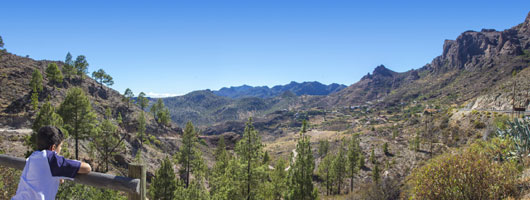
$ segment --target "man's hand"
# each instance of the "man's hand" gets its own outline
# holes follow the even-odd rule
[[[89,174],[87,173],[91,172],[91,167],[88,163],[82,162],[81,163],[80,168],[78,172],[78,174]]]

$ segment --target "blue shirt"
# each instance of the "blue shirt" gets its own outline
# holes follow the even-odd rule
[[[73,179],[79,170],[81,163],[80,161],[66,159],[53,151],[45,150],[41,151],[35,151],[27,158],[25,166],[22,172],[16,194],[11,200],[51,200],[55,199],[61,179]]]

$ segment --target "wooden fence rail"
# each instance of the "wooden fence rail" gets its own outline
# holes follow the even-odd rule
[[[96,187],[100,188],[116,190],[125,192],[129,193],[129,199],[145,199],[146,195],[145,170],[145,166],[137,164],[130,164],[129,169],[135,171],[132,175],[136,178],[125,177],[95,172],[91,172],[87,174],[77,174],[73,182],[77,183]],[[3,166],[16,169],[23,170],[26,162],[25,158],[21,158],[5,155],[0,155],[0,166]],[[131,172],[128,173],[131,175]]]

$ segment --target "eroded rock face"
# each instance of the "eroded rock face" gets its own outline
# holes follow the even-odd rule
[[[513,56],[522,54],[521,42],[519,41],[520,37],[517,31],[513,29],[509,29],[501,32],[495,31],[488,29],[484,29],[480,32],[468,31],[463,33],[455,40],[446,40],[443,47],[443,53],[440,59],[443,60],[447,60],[447,66],[449,67],[461,69],[470,67],[478,62],[479,59],[485,59],[496,56],[509,55]]]

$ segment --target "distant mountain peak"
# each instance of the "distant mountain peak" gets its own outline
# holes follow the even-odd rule
[[[394,71],[391,70],[387,68],[384,65],[380,65],[378,66],[374,69],[373,73],[374,77],[375,75],[388,76],[392,76],[394,72]]]
[[[298,96],[303,95],[328,95],[339,91],[346,87],[346,85],[336,84],[325,85],[321,83],[316,81],[306,82],[299,83],[295,81],[291,81],[289,84],[283,85],[278,85],[270,88],[267,86],[252,87],[252,86],[245,85],[234,87],[233,86],[229,88],[224,87],[217,91],[213,91],[215,95],[222,96],[232,98],[255,97],[266,98],[281,96],[283,97],[292,95],[283,95],[285,91],[289,91],[293,94]]]

